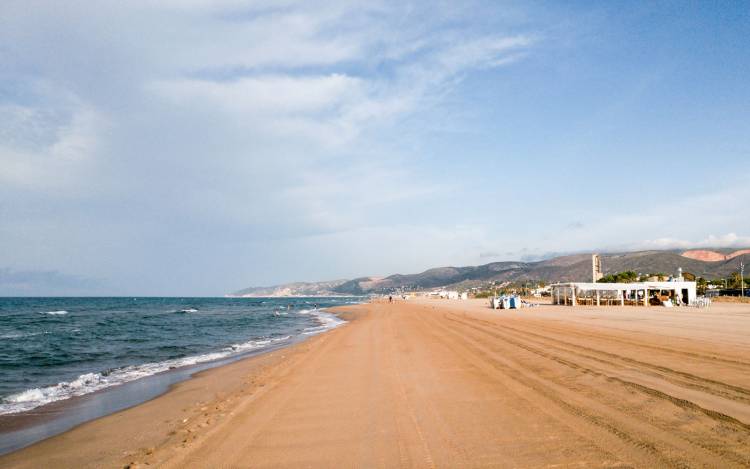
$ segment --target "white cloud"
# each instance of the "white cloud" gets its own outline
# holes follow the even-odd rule
[[[296,221],[317,231],[330,232],[351,231],[381,223],[384,218],[399,222],[404,218],[404,214],[399,212],[399,204],[417,200],[425,200],[440,190],[447,190],[447,186],[440,187],[421,181],[413,180],[411,173],[399,167],[383,165],[375,161],[368,161],[337,171],[329,171],[323,168],[308,167],[298,173],[294,184],[279,192],[279,199],[286,202],[286,205],[299,214]]]
[[[750,188],[746,183],[750,175],[739,174],[732,178],[726,177],[719,188],[695,195],[665,194],[648,198],[645,202],[623,201],[619,203],[589,203],[573,204],[569,207],[554,205],[549,214],[553,216],[559,216],[571,207],[575,209],[566,224],[566,230],[554,230],[542,224],[540,229],[527,229],[526,236],[519,236],[516,231],[507,236],[501,230],[495,240],[485,248],[489,251],[510,252],[506,258],[511,259],[523,255],[530,259],[536,256],[548,257],[552,254],[595,251],[608,252],[618,252],[654,249],[675,249],[737,247],[750,247],[750,238],[742,233],[750,233],[750,218],[739,216],[746,208],[746,201],[750,199]],[[709,235],[713,233],[727,233],[720,235]]]
[[[716,236],[712,234],[705,238],[697,241],[693,241],[673,238],[660,238],[652,240],[647,240],[641,243],[635,245],[643,249],[686,249],[709,248],[723,248],[746,247],[750,246],[750,236],[739,236],[733,232],[728,234]]]
[[[274,135],[295,138],[304,136],[322,143],[339,141],[352,136],[345,120],[348,109],[366,98],[362,80],[342,74],[332,74],[323,76],[304,76],[300,77],[285,75],[250,77],[224,82],[189,79],[154,83],[149,87],[156,93],[168,99],[175,105],[188,110],[204,112],[211,114],[228,114],[239,123],[259,133],[270,133]]]
[[[150,293],[168,284],[162,265],[170,265],[199,292],[209,292],[199,268],[216,262],[208,251],[230,247],[238,265],[249,265],[266,250],[248,245],[284,239],[301,246],[308,240],[360,247],[365,237],[385,249],[387,243],[398,243],[400,230],[387,228],[390,223],[412,232],[403,246],[419,246],[420,267],[433,247],[442,249],[454,242],[449,260],[455,259],[475,233],[424,221],[436,207],[418,210],[423,203],[435,204],[452,183],[423,176],[422,153],[399,146],[407,120],[430,115],[470,72],[508,64],[533,48],[532,36],[504,34],[501,29],[472,30],[455,21],[475,9],[381,2],[272,2],[268,1],[104,2],[61,5],[46,1],[31,9],[26,2],[4,3],[4,26],[0,31],[0,76],[0,207],[3,217],[0,244],[24,247],[0,254],[0,265],[67,272],[72,258],[80,274],[138,281]],[[213,282],[218,285],[236,272],[225,266]],[[272,261],[268,266],[275,276],[286,275]],[[202,259],[187,262],[185,250]],[[82,205],[80,194],[90,195]]]
[[[535,41],[525,36],[490,36],[477,39],[456,40],[436,47],[406,65],[383,63],[392,71],[385,75],[371,75],[366,78],[336,72],[325,75],[303,73],[293,70],[285,74],[243,74],[233,79],[183,78],[155,81],[146,85],[149,90],[172,101],[175,105],[193,109],[197,107],[211,113],[229,113],[250,127],[279,136],[302,137],[327,146],[351,143],[365,129],[386,123],[393,124],[400,118],[434,104],[434,99],[442,95],[460,80],[460,76],[477,68],[490,68],[508,64],[520,57],[518,51],[526,50]],[[281,53],[275,54],[279,66],[294,68],[300,65],[295,54]],[[239,60],[229,66],[254,66]],[[191,67],[199,70],[207,65],[196,61]],[[362,40],[358,33],[352,39],[353,44]],[[363,44],[357,48],[366,49],[372,46]],[[368,57],[358,57],[359,62],[367,61]],[[380,51],[385,58],[391,53]]]
[[[528,36],[522,35],[514,36],[495,36],[485,37],[464,41],[460,41],[438,54],[439,64],[450,74],[456,73],[472,67],[489,68],[508,64],[519,57],[518,52],[526,49],[534,44],[535,40]]]
[[[5,115],[0,127],[0,134],[13,137],[0,140],[0,181],[6,184],[33,190],[70,190],[72,185],[79,183],[83,173],[89,170],[96,155],[102,130],[106,127],[105,119],[92,108],[78,101],[57,112],[38,107],[11,105],[0,106],[0,114]]]
[[[635,239],[659,246],[708,245],[742,244],[745,236],[705,238],[706,233],[750,233],[749,217],[741,217],[750,193],[745,180],[704,195],[673,196],[652,185],[653,200],[605,205],[586,200],[593,193],[566,183],[549,190],[536,186],[548,182],[535,168],[527,174],[512,163],[507,171],[493,159],[544,161],[517,141],[548,135],[543,131],[510,135],[503,122],[486,122],[485,115],[514,120],[514,111],[495,113],[492,108],[514,102],[499,70],[535,54],[543,43],[537,30],[559,32],[510,4],[447,2],[200,0],[68,2],[5,0],[0,40],[0,247],[0,267],[108,277],[138,293],[219,293],[244,272],[252,282],[417,270],[439,264],[476,264],[481,253],[532,255],[536,252],[631,248]],[[551,213],[540,195],[527,208],[520,200],[531,191],[552,198],[563,189],[573,209],[568,215]],[[472,127],[462,119],[475,112],[484,120],[465,142],[443,137],[456,127]],[[489,89],[465,90],[463,80],[480,71]],[[683,193],[711,192],[686,182]],[[580,229],[550,229],[548,214],[556,226]],[[571,165],[593,163],[572,158]],[[498,138],[486,134],[498,128]]]
[[[362,81],[356,78],[340,74],[332,74],[325,76],[308,76],[304,77],[284,76],[266,76],[242,78],[237,80],[223,82],[189,79],[156,82],[150,86],[156,92],[170,99],[176,104],[189,108],[197,106],[202,108],[209,107],[243,115],[269,116],[291,114],[299,115],[304,114],[318,115],[336,110],[345,103],[362,98]]]

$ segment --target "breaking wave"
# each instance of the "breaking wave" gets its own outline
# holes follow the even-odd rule
[[[80,396],[173,369],[222,359],[245,352],[261,349],[277,343],[289,340],[291,336],[253,340],[229,346],[220,351],[159,362],[128,366],[97,373],[89,373],[83,374],[71,381],[62,382],[52,386],[31,389],[5,397],[0,402],[0,415],[17,413],[27,411],[43,405],[73,397]]]
[[[342,301],[323,298],[290,301],[286,299],[201,299],[139,298],[137,302],[132,298],[32,299],[0,300],[0,359],[9,366],[0,373],[0,415],[21,413],[51,403],[100,391],[173,369],[186,367],[229,359],[256,351],[260,352],[338,327],[346,322],[328,312],[324,308],[340,305]]]
[[[47,334],[50,332],[45,331],[44,332],[24,333],[12,333],[8,334],[0,335],[0,339],[4,339],[9,340],[31,337],[43,334]]]
[[[314,309],[316,310],[303,310],[308,314],[313,315],[320,325],[319,326],[309,327],[305,328],[303,334],[308,335],[317,334],[340,326],[346,322],[333,314],[320,310]]]

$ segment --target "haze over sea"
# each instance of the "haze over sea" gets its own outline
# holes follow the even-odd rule
[[[292,342],[301,337],[318,333],[339,326],[343,321],[321,309],[359,301],[355,298],[0,298],[0,415],[24,412],[45,404],[91,393],[172,369],[219,360]]]

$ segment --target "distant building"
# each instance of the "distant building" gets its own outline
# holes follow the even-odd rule
[[[456,291],[452,291],[442,290],[436,293],[442,299],[459,299],[459,293]]]
[[[599,280],[603,278],[602,266],[601,261],[599,254],[592,254],[592,278],[594,283],[598,282]]]

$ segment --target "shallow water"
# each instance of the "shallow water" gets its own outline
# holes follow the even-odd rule
[[[340,325],[342,321],[320,309],[359,302],[357,298],[12,298],[0,298],[0,415],[25,412],[43,405],[117,386],[166,371],[224,359],[285,344],[304,336],[321,332]]]

